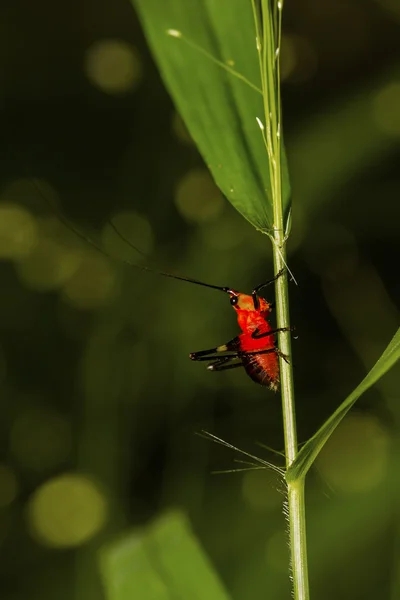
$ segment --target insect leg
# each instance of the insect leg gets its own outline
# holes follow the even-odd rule
[[[284,328],[279,328],[262,333],[259,333],[259,330],[257,329],[252,333],[251,337],[254,339],[261,339],[261,338],[270,336],[280,332],[292,331],[296,328],[294,327],[282,327]]]
[[[217,360],[207,366],[207,369],[213,371],[222,371],[235,368],[244,366],[241,360],[235,357],[225,357],[226,360],[223,358]]]
[[[212,360],[218,353],[225,352],[235,352],[240,346],[240,341],[237,336],[225,344],[221,345],[217,347],[206,350],[190,353],[189,357],[193,360],[202,361],[208,360]]]
[[[237,353],[238,357],[247,356],[252,356],[264,354],[274,353],[281,358],[286,361],[289,365],[290,363],[288,356],[281,352],[279,348],[275,347],[274,347],[267,349],[263,350],[249,351],[241,351]]]
[[[254,356],[264,354],[274,353],[283,358],[287,362],[289,363],[288,357],[283,353],[277,347],[273,347],[266,349],[262,350],[248,351],[232,351],[228,356],[218,357],[218,352],[215,348],[210,351],[202,351],[197,353],[193,353],[189,355],[192,360],[203,361],[215,361],[215,363],[211,363],[210,366],[217,363],[222,364],[231,360],[236,359],[240,359],[247,356]],[[208,355],[202,355],[202,352],[208,352]],[[223,352],[225,350],[219,350],[219,352]],[[222,349],[222,346],[218,347]]]

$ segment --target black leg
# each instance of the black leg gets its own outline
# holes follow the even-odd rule
[[[222,371],[232,369],[244,366],[242,362],[235,362],[229,363],[229,362],[218,364],[217,360],[215,363],[210,364],[207,368],[208,370],[221,372],[219,371]]]
[[[189,356],[192,360],[202,361],[207,360],[212,360],[215,355],[222,352],[236,352],[240,346],[240,341],[237,336],[225,344],[219,346],[211,349],[191,353]]]
[[[215,363],[223,364],[228,361],[236,358],[240,359],[243,357],[274,353],[281,357],[288,363],[289,363],[288,357],[283,353],[276,347],[272,347],[267,349],[262,350],[248,351],[238,351],[232,352],[228,356],[218,357],[218,353],[211,354],[204,356],[199,353],[193,353],[189,355],[192,360],[201,361],[215,361]]]
[[[278,272],[276,276],[266,282],[263,283],[254,288],[251,295],[252,295],[254,308],[256,310],[260,309],[259,308],[259,302],[258,295],[261,289],[271,284],[277,280],[278,278],[282,276],[286,269],[284,268]]]
[[[274,335],[280,332],[292,331],[296,328],[294,326],[292,327],[287,327],[279,328],[262,333],[259,333],[258,329],[257,329],[253,332],[251,337],[254,339],[260,339],[264,337],[267,337],[271,335]]]
[[[264,354],[274,353],[281,358],[286,361],[289,365],[290,363],[288,356],[281,352],[279,348],[275,347],[273,347],[268,349],[263,350],[249,351],[238,352],[238,357],[244,356],[248,356]]]
[[[191,353],[189,356],[191,360],[200,361],[209,361],[218,360],[218,353],[216,352],[213,354],[209,354],[205,356],[202,356],[201,353]],[[237,353],[233,353],[228,356],[225,357],[227,358],[233,358],[237,357]]]

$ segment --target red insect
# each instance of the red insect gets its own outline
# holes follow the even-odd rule
[[[292,330],[288,327],[273,329],[268,321],[272,308],[271,304],[259,295],[260,290],[272,283],[283,274],[284,270],[280,271],[274,278],[257,286],[250,295],[239,292],[227,287],[222,287],[205,283],[193,278],[180,276],[152,269],[148,267],[139,265],[126,260],[121,261],[140,270],[155,273],[164,277],[171,278],[222,291],[229,295],[231,304],[237,315],[238,323],[242,333],[225,344],[206,350],[194,352],[189,355],[192,360],[209,362],[207,368],[212,371],[221,371],[240,367],[244,367],[245,371],[254,381],[275,391],[279,389],[279,356],[287,362],[289,358],[278,349],[275,342],[275,333]],[[62,222],[79,236],[106,256],[111,258],[103,249],[71,224],[62,214],[57,214]],[[117,228],[110,222],[113,229],[122,240],[141,254],[139,250],[119,232]]]
[[[274,391],[279,389],[279,356],[289,363],[288,357],[280,351],[275,342],[275,334],[286,331],[291,331],[290,327],[277,328],[273,329],[268,320],[272,307],[270,303],[259,295],[260,290],[272,283],[283,274],[284,270],[280,271],[274,278],[257,286],[250,295],[239,292],[227,287],[221,287],[205,283],[195,279],[153,270],[147,267],[127,263],[142,270],[154,272],[160,275],[223,291],[229,295],[231,304],[237,314],[238,324],[243,332],[225,344],[206,350],[194,352],[189,355],[192,360],[209,362],[207,368],[212,371],[221,371],[239,367],[243,367],[252,380]],[[119,236],[123,236],[116,230]]]
[[[280,271],[274,278],[256,287],[250,295],[238,292],[230,288],[213,286],[196,281],[196,283],[221,290],[229,294],[231,304],[235,310],[242,333],[227,343],[208,350],[191,353],[190,359],[209,362],[208,369],[214,371],[221,371],[244,366],[245,372],[256,382],[267,387],[276,392],[279,387],[279,355],[288,363],[288,358],[275,346],[275,333],[291,330],[288,327],[273,329],[268,321],[272,309],[271,304],[259,296],[260,290],[275,281],[284,271]]]
[[[192,360],[209,362],[207,368],[212,371],[221,371],[235,368],[243,367],[252,380],[274,391],[279,389],[279,356],[288,362],[288,357],[280,351],[275,342],[275,333],[290,331],[289,327],[273,329],[268,320],[272,307],[265,299],[259,296],[260,290],[272,283],[283,274],[284,268],[274,278],[257,286],[250,295],[239,292],[227,287],[222,287],[208,284],[192,278],[179,276],[164,272],[158,271],[126,261],[130,265],[145,271],[154,272],[162,276],[176,279],[222,291],[229,295],[231,304],[237,314],[238,323],[242,333],[225,344],[206,350],[194,352],[189,355]],[[115,227],[111,222],[114,230],[125,242],[137,250]]]

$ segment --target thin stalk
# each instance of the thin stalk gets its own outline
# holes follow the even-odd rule
[[[266,128],[265,142],[269,160],[269,167],[273,204],[273,227],[270,236],[273,243],[274,269],[275,274],[286,266],[286,225],[283,210],[281,157],[281,112],[279,59],[280,51],[283,0],[261,0],[261,11],[259,0],[252,1],[256,26],[257,46],[259,56]],[[309,600],[309,594],[306,537],[304,485],[304,478],[288,482],[288,513],[293,591],[295,600]],[[281,388],[286,466],[288,468],[294,460],[298,451],[296,424],[292,365],[280,358]],[[285,327],[290,325],[287,270],[276,282],[277,328]],[[279,333],[279,348],[286,355],[291,356],[291,338],[289,332]]]

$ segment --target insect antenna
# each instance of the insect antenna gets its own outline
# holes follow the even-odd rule
[[[63,225],[74,233],[78,237],[94,248],[100,253],[108,258],[122,263],[139,270],[156,274],[163,277],[170,278],[191,283],[197,285],[214,289],[228,293],[232,288],[213,285],[201,281],[194,278],[177,275],[153,269],[143,265],[139,265],[126,259],[120,258],[118,259],[114,258],[103,249],[102,246],[86,235],[69,220],[65,216],[58,208],[54,206],[43,192],[39,184],[36,179],[31,178],[32,184],[41,196],[55,213]],[[108,222],[120,238],[140,254],[144,256],[146,255],[137,248],[122,235],[110,219]]]
[[[120,232],[112,220],[113,219],[109,219],[107,222],[114,231],[119,238],[130,247],[144,257],[147,258],[146,254],[143,252],[138,248],[126,237]]]

